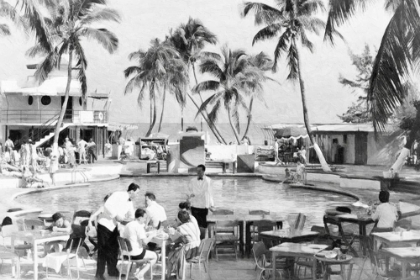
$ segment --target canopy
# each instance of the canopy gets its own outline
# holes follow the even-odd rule
[[[274,136],[277,138],[303,138],[308,137],[306,129],[303,127],[299,127],[293,126],[295,127],[287,127],[277,130]]]

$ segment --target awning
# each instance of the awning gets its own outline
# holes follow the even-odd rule
[[[280,129],[276,130],[276,133],[274,134],[275,138],[286,139],[292,139],[307,138],[308,136],[306,129],[303,127],[294,126],[292,127],[287,127]]]
[[[121,130],[119,131],[133,130],[137,130],[138,128],[138,126],[133,124],[120,124],[112,123],[108,125],[108,130],[110,131],[114,131]]]

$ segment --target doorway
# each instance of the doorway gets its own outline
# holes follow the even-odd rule
[[[73,98],[74,97],[70,96],[69,97],[66,109],[63,120],[70,121],[72,121],[73,111]],[[63,95],[61,98],[61,106],[63,106],[65,98]]]
[[[360,133],[355,134],[355,164],[358,165],[363,165],[367,164],[367,151],[368,137],[368,133],[362,133],[364,132]]]

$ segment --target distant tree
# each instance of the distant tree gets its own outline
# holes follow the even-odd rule
[[[344,121],[342,122],[353,123],[364,123],[372,121],[372,117],[369,108],[367,100],[367,96],[369,88],[369,83],[372,71],[373,63],[373,57],[369,47],[366,43],[363,53],[359,54],[350,53],[351,60],[358,73],[354,79],[350,79],[344,78],[340,73],[339,82],[343,85],[352,88],[354,93],[358,95],[357,102],[352,104],[348,109],[347,112],[338,117]]]

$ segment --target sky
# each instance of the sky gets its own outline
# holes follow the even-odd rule
[[[224,44],[228,44],[231,49],[241,48],[251,54],[263,51],[273,57],[276,39],[252,45],[253,36],[262,27],[255,26],[253,16],[242,18],[240,14],[242,0],[109,0],[107,5],[119,11],[122,19],[120,23],[108,23],[104,25],[116,34],[119,40],[119,48],[112,56],[95,43],[83,42],[88,62],[87,78],[88,82],[88,91],[105,90],[110,92],[112,101],[110,111],[111,122],[119,123],[145,123],[149,121],[148,101],[140,108],[137,104],[137,92],[124,95],[124,89],[127,82],[123,74],[124,69],[132,64],[128,59],[128,54],[139,49],[147,49],[152,39],[157,38],[164,39],[169,30],[174,29],[182,23],[186,23],[189,17],[200,19],[208,29],[217,35],[220,44],[207,48],[215,52]],[[301,58],[302,74],[305,82],[310,121],[314,123],[332,123],[341,121],[337,116],[345,112],[347,107],[358,98],[350,89],[344,87],[338,82],[339,74],[352,79],[356,73],[349,56],[349,52],[362,53],[365,44],[371,45],[371,50],[377,49],[391,15],[383,10],[383,1],[377,0],[339,29],[346,41],[337,40],[334,46],[324,43],[321,36],[312,38],[315,45],[314,54],[303,49]],[[303,119],[300,91],[298,85],[287,80],[287,65],[282,61],[277,72],[269,75],[278,82],[269,82],[265,85],[264,102],[258,101],[254,103],[253,118],[255,123],[269,124],[276,123],[301,123]],[[23,81],[32,73],[25,68],[27,63],[35,61],[25,56],[25,52],[34,42],[33,37],[25,37],[21,32],[14,30],[12,36],[0,38],[0,80],[14,80]],[[182,111],[173,97],[168,97],[163,122],[179,123]],[[190,101],[184,111],[184,122],[200,121],[195,118],[196,110]],[[226,112],[223,112],[218,121],[223,123],[227,122]],[[319,18],[326,19],[326,14],[320,14]],[[274,2],[269,0],[260,2],[270,4]],[[242,112],[242,122],[247,120]]]

